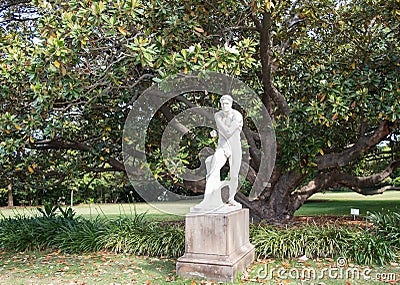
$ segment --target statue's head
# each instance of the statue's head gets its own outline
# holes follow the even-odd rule
[[[226,94],[227,95],[223,95],[220,99],[220,102],[222,110],[225,111],[229,111],[231,109],[233,101],[233,99],[230,95]]]

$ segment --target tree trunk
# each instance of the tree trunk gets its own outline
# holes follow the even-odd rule
[[[8,207],[14,207],[13,198],[12,190],[12,186],[10,183],[7,188],[8,188]]]
[[[313,195],[325,189],[341,186],[347,187],[360,194],[365,195],[373,195],[382,193],[388,188],[379,188],[375,190],[368,189],[377,185],[391,175],[396,169],[400,168],[400,160],[390,162],[390,164],[382,172],[364,177],[359,177],[355,176],[335,170],[318,174],[310,181],[306,185],[299,187],[303,181],[307,178],[307,175],[299,173],[295,171],[290,171],[282,175],[271,190],[269,196],[256,201],[249,201],[247,197],[240,193],[237,194],[236,199],[246,207],[250,209],[250,215],[254,221],[259,221],[263,220],[269,222],[274,222],[289,221],[294,217],[294,213]]]
[[[269,195],[265,196],[261,196],[261,199],[250,203],[245,195],[237,195],[237,200],[242,203],[246,207],[250,209],[250,214],[253,219],[257,221],[262,220],[269,222],[283,221],[292,219],[296,210],[295,205],[292,201],[291,192],[299,186],[306,176],[293,170],[286,173],[280,176],[276,184],[271,187]]]

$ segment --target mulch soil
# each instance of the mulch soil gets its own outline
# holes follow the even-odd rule
[[[327,225],[348,226],[353,227],[372,228],[372,224],[366,221],[365,217],[358,217],[354,218],[349,216],[326,216],[320,215],[322,216],[296,216],[290,221],[284,222],[280,222],[268,223],[280,227],[300,227],[308,225],[329,226]],[[180,220],[178,221],[163,221],[159,223],[166,225],[174,225],[185,226],[185,220]],[[268,224],[263,221],[261,224]]]
[[[367,227],[371,226],[369,222],[366,221],[365,217],[358,217],[354,218],[349,216],[296,216],[291,222],[291,223],[296,224],[305,224],[328,225],[341,225],[354,226]]]

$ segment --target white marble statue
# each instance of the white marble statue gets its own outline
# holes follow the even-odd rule
[[[191,212],[225,212],[243,208],[241,204],[233,200],[238,189],[238,177],[242,159],[242,153],[240,135],[243,124],[243,116],[236,110],[232,109],[233,98],[229,95],[223,95],[220,100],[222,110],[217,112],[214,116],[218,132],[218,145],[214,154],[206,159],[205,163],[207,172],[206,181],[206,186],[203,201],[197,205],[191,208]],[[228,159],[230,168],[229,180],[220,181],[220,171]],[[221,191],[227,185],[229,189],[229,197],[227,203],[224,203],[221,196]],[[217,133],[214,129],[210,134],[215,137]]]

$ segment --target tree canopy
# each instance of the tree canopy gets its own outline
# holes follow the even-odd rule
[[[146,88],[174,74],[206,70],[220,72],[238,78],[250,86],[260,97],[273,121],[278,145],[276,162],[271,178],[263,184],[262,194],[257,201],[248,201],[245,190],[237,195],[237,199],[251,209],[253,215],[263,219],[290,219],[298,208],[314,193],[334,187],[347,187],[362,194],[377,194],[388,188],[380,187],[382,181],[395,174],[399,166],[400,63],[400,0],[300,1],[264,1],[130,0],[17,1],[0,3],[0,99],[2,110],[0,117],[0,187],[29,203],[76,189],[88,189],[88,184],[105,176],[120,188],[128,183],[125,174],[121,149],[123,126],[131,105]],[[186,94],[162,108],[155,118],[147,150],[152,159],[157,177],[189,195],[202,190],[203,183],[188,183],[164,171],[162,157],[158,156],[157,140],[164,125],[188,106],[217,106],[215,94]],[[180,155],[187,165],[198,163],[198,149],[215,144],[206,134],[206,130],[196,129],[196,135],[186,135]],[[243,130],[250,146],[250,170],[245,179],[252,184],[260,166],[260,138],[248,120]]]

